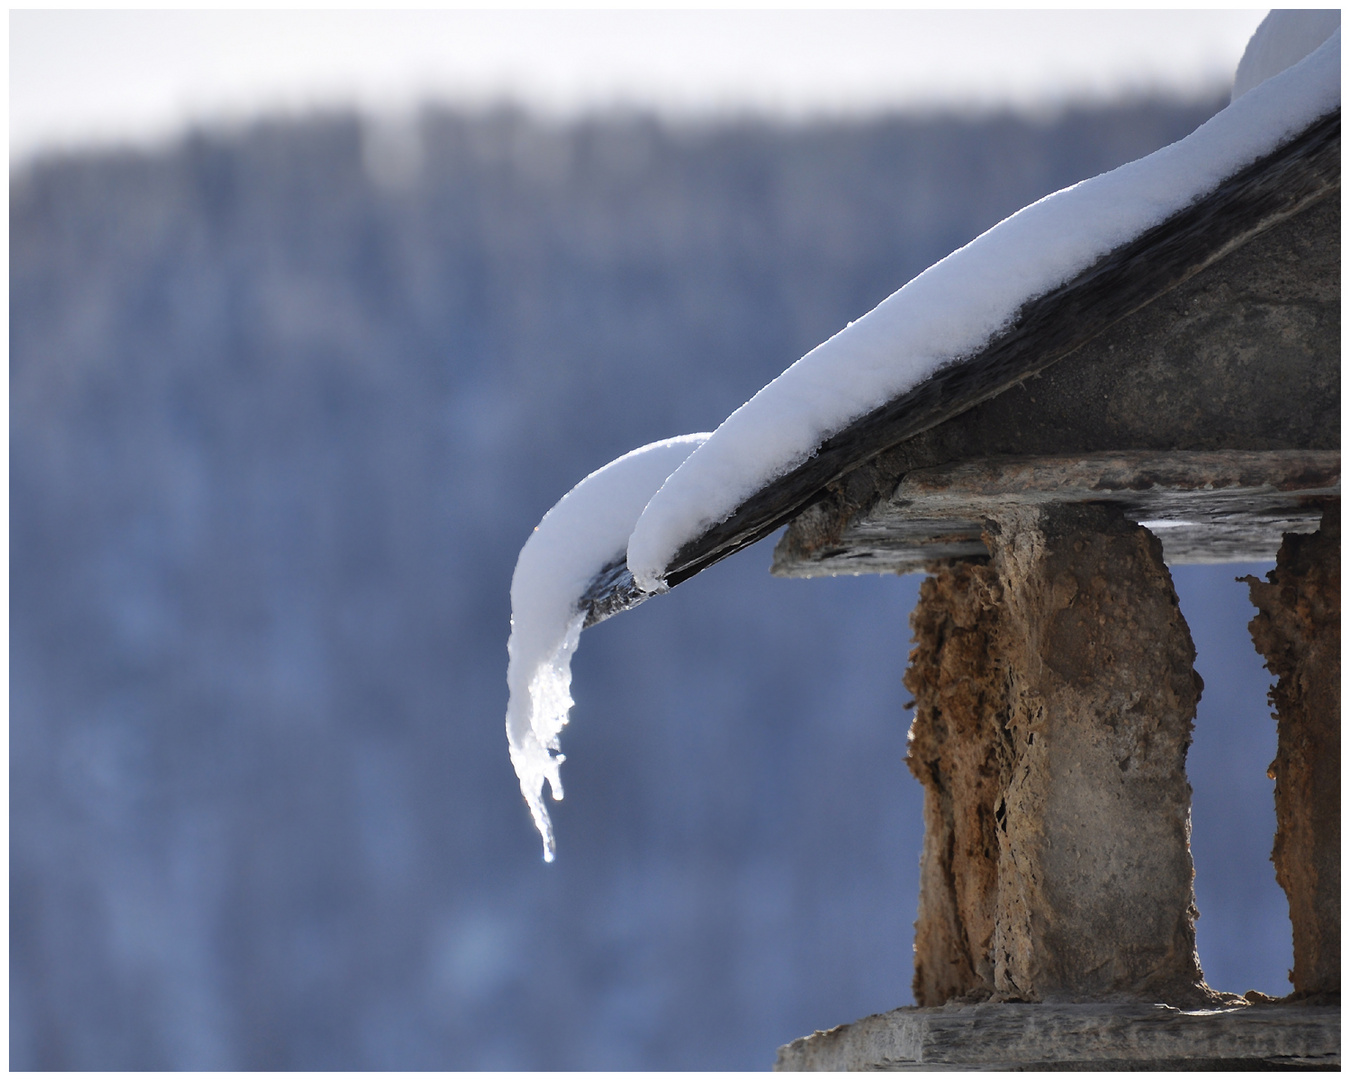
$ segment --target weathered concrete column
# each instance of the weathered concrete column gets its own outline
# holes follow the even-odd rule
[[[1193,869],[1189,848],[1190,792],[1184,765],[1201,684],[1193,666],[1195,652],[1156,538],[1104,504],[1013,507],[998,513],[985,534],[991,565],[942,568],[924,586],[914,618],[916,645],[906,683],[917,699],[909,765],[925,786],[926,833],[916,943],[915,1000],[922,1006],[953,1000],[1060,1001],[1138,998],[1181,1005],[1211,1000],[1195,955]]]
[[[932,568],[911,618],[915,641],[904,683],[916,698],[907,765],[925,789],[925,833],[915,945],[914,997],[919,1006],[940,1005],[955,999],[985,1000],[994,992],[993,941],[998,880],[999,832],[994,813],[1007,783],[1011,752],[1007,726],[1009,707],[1006,665],[1001,662],[998,642],[1003,593],[992,568],[964,563],[950,563]]]
[[[1278,753],[1269,770],[1275,784],[1277,828],[1273,854],[1277,880],[1288,896],[1293,933],[1294,967],[1290,975],[1296,999],[1338,1000],[1340,988],[1340,547],[1339,501],[1325,510],[1319,531],[1311,535],[1286,534],[1267,582],[1251,576],[1245,578],[1259,615],[1249,624],[1254,643],[1278,681],[1270,693],[1278,728]]]
[[[1156,537],[1102,503],[1014,509],[998,517],[985,537],[1003,586],[1007,614],[1003,652],[1012,676],[1012,706],[1008,724],[1013,750],[1010,783],[997,814],[1002,832],[995,942],[995,986],[1001,998],[1049,1001],[1139,997],[1178,1004],[1207,998],[1195,950],[1193,868],[1189,847],[1191,790],[1185,774],[1185,760],[1202,683],[1193,666],[1195,651]]]

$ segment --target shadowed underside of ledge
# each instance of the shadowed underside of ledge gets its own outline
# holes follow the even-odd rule
[[[1285,534],[1316,532],[1326,500],[1339,497],[1339,451],[1232,451],[1118,452],[1077,456],[974,459],[906,473],[889,498],[850,518],[840,533],[808,551],[800,536],[789,535],[775,553],[774,575],[788,577],[813,577],[845,574],[918,572],[937,560],[989,557],[982,535],[986,520],[1011,507],[1075,503],[1118,504],[1127,519],[1146,526],[1159,537],[1168,564],[1273,561]]]

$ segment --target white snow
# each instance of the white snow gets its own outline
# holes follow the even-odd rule
[[[584,478],[545,515],[520,551],[511,586],[512,612],[508,670],[509,698],[506,725],[511,760],[519,777],[521,789],[543,841],[545,861],[553,860],[555,846],[550,819],[542,795],[545,779],[555,800],[561,800],[559,735],[570,710],[571,657],[575,651],[585,615],[577,609],[588,583],[605,565],[623,555],[633,526],[651,496],[680,464],[710,436],[702,433],[660,441],[634,450]]]
[[[1012,321],[1024,304],[1067,281],[1105,254],[1186,207],[1245,166],[1272,151],[1340,104],[1340,29],[1294,67],[1263,81],[1184,139],[1146,157],[1056,193],[1028,206],[919,275],[874,309],[804,356],[737,410],[672,474],[643,511],[628,543],[628,566],[641,589],[660,592],[665,568],[682,545],[726,518],[750,495],[808,458],[825,440],[861,416],[910,389],[942,367],[976,353]]]
[[[1340,13],[1338,9],[1272,10],[1253,33],[1236,70],[1232,95],[1234,101],[1270,77],[1285,70],[1308,55],[1329,38],[1340,26]]]

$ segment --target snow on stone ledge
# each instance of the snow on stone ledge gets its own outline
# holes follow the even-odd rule
[[[637,521],[628,545],[628,566],[638,586],[650,594],[664,589],[663,574],[680,547],[731,515],[747,498],[809,458],[826,439],[946,366],[976,353],[1011,324],[1024,304],[1058,287],[1105,255],[1198,200],[1229,177],[1274,150],[1340,104],[1340,28],[1326,42],[1294,66],[1261,82],[1187,137],[1144,158],[1051,195],[1018,212],[919,275],[871,311],[804,356],[729,417],[665,482]]]
[[[512,612],[508,670],[509,699],[506,720],[510,756],[532,816],[543,840],[545,861],[553,860],[555,847],[551,824],[542,793],[547,779],[554,800],[561,799],[559,735],[571,709],[570,664],[585,619],[578,603],[591,579],[608,564],[621,557],[638,516],[659,486],[709,435],[704,432],[653,443],[626,454],[583,479],[545,515],[520,551],[511,586]]]

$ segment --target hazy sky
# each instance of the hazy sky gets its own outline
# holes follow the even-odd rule
[[[1226,84],[1264,9],[1244,11],[679,11],[139,11],[13,11],[10,15],[10,151],[20,158],[43,147],[159,138],[193,120],[233,119],[267,111],[350,104],[372,112],[395,111],[426,100],[474,103],[511,100],[558,115],[621,103],[684,115],[736,110],[794,116],[866,112],[906,105],[974,106],[1041,105],[1153,90],[1198,94]]]

